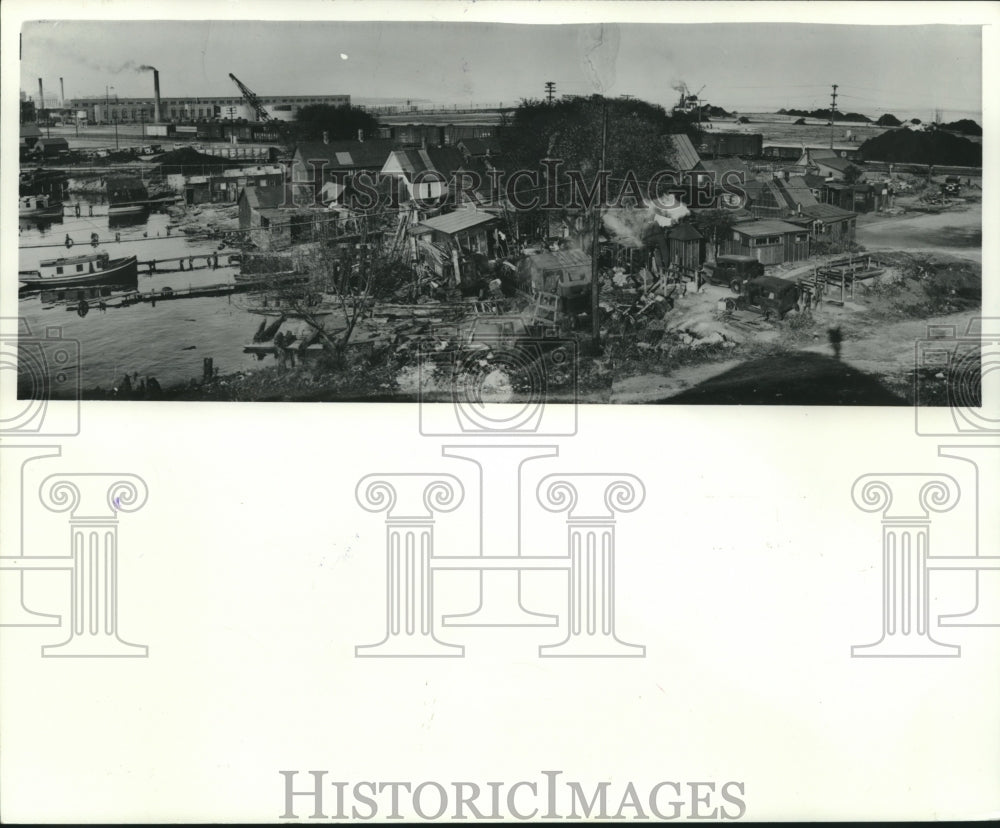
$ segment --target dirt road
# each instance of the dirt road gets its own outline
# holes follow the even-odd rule
[[[869,251],[886,250],[899,250],[944,253],[978,262],[982,262],[982,212],[980,203],[972,203],[965,209],[948,211],[936,214],[922,213],[898,218],[859,224],[857,228],[857,241]]]

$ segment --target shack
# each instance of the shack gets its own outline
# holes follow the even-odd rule
[[[422,260],[436,276],[448,280],[453,279],[471,281],[469,270],[479,270],[483,261],[494,258],[496,249],[496,232],[501,222],[497,216],[476,209],[466,208],[425,219],[412,227],[410,232],[414,239],[414,245],[418,259]],[[469,268],[468,261],[477,263]],[[463,260],[467,263],[463,269]]]
[[[583,250],[566,250],[533,252],[525,251],[525,255],[518,264],[518,288],[526,293],[543,292],[556,294],[563,298],[572,298],[589,291],[592,271],[592,258]]]
[[[887,199],[883,199],[883,190],[887,191],[889,187],[878,187],[865,183],[849,184],[830,181],[823,185],[823,202],[833,205],[845,210],[857,212],[869,212],[878,208]]]
[[[803,260],[809,257],[809,234],[807,229],[785,221],[768,219],[748,222],[734,225],[730,237],[720,245],[720,253],[752,256],[766,265]]]
[[[807,226],[813,239],[819,241],[841,246],[853,243],[855,239],[857,213],[843,209],[831,204],[816,204],[801,207],[800,216],[788,219],[790,222]]]
[[[697,270],[705,260],[706,243],[703,236],[691,223],[682,222],[666,230],[670,263],[686,269]]]
[[[33,152],[47,158],[55,157],[65,154],[69,152],[69,144],[66,138],[60,137],[52,137],[50,138],[38,138],[34,146]]]

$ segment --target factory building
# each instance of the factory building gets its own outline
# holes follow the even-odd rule
[[[221,97],[190,97],[161,97],[160,102],[160,121],[177,123],[218,118],[256,120],[254,113],[241,96]],[[66,108],[86,113],[86,120],[91,123],[155,123],[155,101],[154,97],[134,98],[107,97],[75,98],[66,101]],[[333,106],[350,106],[350,95],[331,95],[301,96],[297,95],[267,96],[260,95],[259,99],[270,116],[278,120],[292,120],[301,107],[317,104]]]

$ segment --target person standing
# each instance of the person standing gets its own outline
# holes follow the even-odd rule
[[[837,327],[828,329],[828,338],[834,352],[835,359],[840,360],[843,335],[841,327],[838,325]]]

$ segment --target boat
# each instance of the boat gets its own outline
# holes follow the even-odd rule
[[[108,213],[109,217],[139,216],[145,214],[148,209],[148,205],[144,204],[124,204],[120,205],[115,205],[108,207]]]
[[[19,218],[26,218],[49,219],[63,216],[63,203],[46,195],[27,195],[19,197]]]
[[[109,206],[108,211],[109,217],[132,216],[140,216],[149,213],[149,194],[147,189],[140,179],[129,176],[116,176],[106,178],[106,192]]]
[[[19,271],[18,279],[22,286],[29,288],[46,288],[69,287],[88,285],[137,285],[137,256],[112,259],[106,251],[88,254],[44,260],[40,262],[38,270]]]

